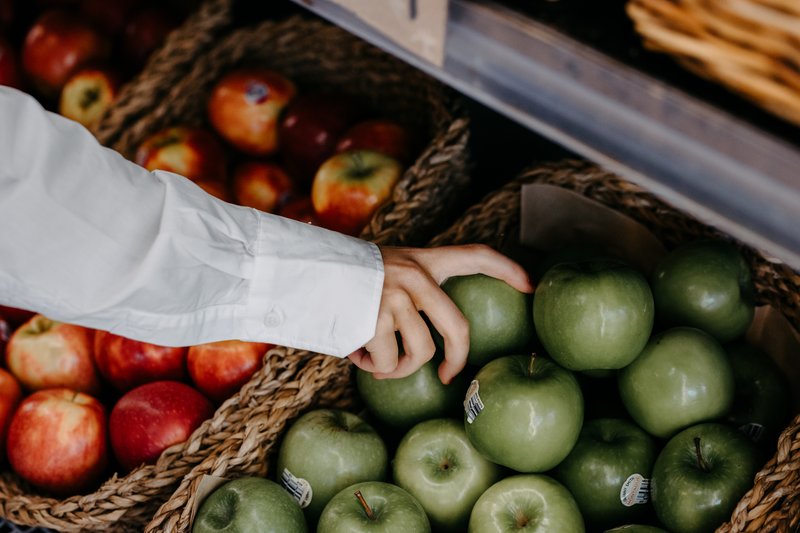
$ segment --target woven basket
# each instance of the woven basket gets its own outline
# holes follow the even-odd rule
[[[629,0],[627,11],[648,48],[675,56],[680,63],[697,74],[720,83],[752,100],[759,105],[777,115],[796,124],[800,124],[800,3],[795,0]]]
[[[427,144],[396,185],[390,201],[380,207],[361,236],[378,244],[421,245],[443,224],[468,182],[468,123],[461,102],[453,92],[431,78],[337,28],[319,21],[294,17],[280,22],[268,21],[252,27],[232,31],[200,55],[191,58],[191,67],[184,75],[152,89],[159,96],[152,98],[147,70],[136,86],[130,87],[120,118],[108,116],[98,132],[103,140],[130,158],[143,138],[169,124],[204,124],[206,98],[214,82],[227,70],[241,64],[261,64],[287,74],[303,90],[318,88],[332,89],[361,98],[366,104],[422,133]],[[112,477],[92,494],[59,500],[39,496],[11,473],[0,475],[0,515],[16,523],[73,531],[101,530],[140,531],[190,471],[215,473],[221,464],[232,472],[263,472],[263,458],[286,421],[318,403],[341,406],[341,390],[350,384],[349,361],[278,347],[265,355],[265,367],[193,434],[188,441],[166,450],[155,465],[141,467],[125,477]],[[148,66],[167,71],[166,62],[155,61]],[[218,8],[226,2],[206,4]],[[183,65],[186,58],[181,54],[178,60]]]

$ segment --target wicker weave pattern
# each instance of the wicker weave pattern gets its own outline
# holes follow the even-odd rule
[[[626,8],[648,48],[673,55],[687,68],[702,76],[721,83],[747,97],[775,114],[800,125],[800,3],[793,0],[631,0]]]

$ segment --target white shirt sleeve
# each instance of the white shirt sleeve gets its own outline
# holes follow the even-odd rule
[[[30,95],[0,86],[0,303],[36,311],[58,320],[110,331],[127,337],[163,345],[182,346],[227,339],[267,342],[344,357],[368,341],[374,334],[383,281],[383,262],[376,245],[284,218],[227,203],[210,196],[186,178],[167,172],[149,172],[101,145],[81,125],[44,110]]]

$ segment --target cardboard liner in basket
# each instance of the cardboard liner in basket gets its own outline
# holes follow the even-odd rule
[[[423,245],[449,215],[468,179],[468,122],[459,99],[446,87],[424,74],[343,31],[324,22],[296,17],[278,22],[270,21],[232,32],[192,59],[191,67],[181,79],[143,73],[140,88],[131,88],[124,107],[114,109],[97,134],[129,158],[143,138],[168,125],[205,123],[205,101],[215,81],[230,69],[243,64],[261,64],[290,76],[304,92],[316,89],[339,91],[360,99],[366,105],[420,132],[427,143],[397,184],[389,201],[381,207],[361,236],[379,244]],[[59,500],[40,496],[10,473],[0,477],[0,516],[19,524],[44,526],[67,531],[140,531],[188,473],[176,494],[180,494],[198,478],[192,472],[264,473],[264,459],[285,423],[315,404],[336,405],[346,400],[350,380],[349,361],[281,348],[268,352],[263,369],[184,442],[165,451],[156,465],[144,466],[124,477],[114,476],[91,494]],[[163,509],[178,509],[183,505],[173,498]],[[170,517],[167,525],[151,526],[151,530],[174,527]],[[152,80],[155,99],[144,89]],[[225,1],[213,0],[209,6],[226,6]],[[225,9],[212,12],[225,19]],[[182,68],[186,57],[176,54]],[[125,117],[117,121],[114,112],[119,112]],[[159,72],[167,66],[158,62]]]

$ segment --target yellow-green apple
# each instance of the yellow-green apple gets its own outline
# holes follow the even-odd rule
[[[322,226],[345,234],[356,235],[365,227],[377,209],[390,198],[394,187],[402,174],[403,169],[399,162],[378,152],[368,151],[354,151],[335,155],[322,164],[314,177],[311,194],[312,203]]]
[[[119,399],[111,411],[109,426],[111,444],[114,455],[122,467],[128,472],[142,464],[154,463],[166,448],[186,441],[200,424],[213,415],[214,409],[210,401],[195,389],[186,384],[174,381],[157,381],[140,386],[128,392]]]
[[[388,463],[388,454],[384,442],[371,425],[355,414],[337,409],[317,409],[305,414],[291,425],[280,446],[277,462],[277,474],[285,488],[294,494],[303,507],[310,526],[315,525],[323,509],[331,498],[341,490],[355,483],[366,481],[380,481],[386,478]]]
[[[211,400],[217,402],[221,402],[229,398],[241,388],[263,365],[263,359],[266,352],[271,348],[271,344],[234,340],[228,340],[191,346],[188,351],[187,362],[189,374],[195,386]]]
[[[186,369],[187,347],[166,347],[126,338],[109,332],[97,330],[94,339],[94,357],[98,371],[117,391],[126,392],[141,385],[155,381],[170,380],[180,381],[186,379]]]
[[[62,89],[59,103],[59,113],[66,117],[76,121],[88,128],[94,127],[113,103],[117,96],[119,87],[119,80],[116,74],[108,69],[96,68],[84,68],[73,75],[66,83]]]
[[[34,86],[46,96],[56,96],[63,86],[75,72],[88,63],[102,61],[108,57],[110,47],[105,38],[86,20],[75,14],[61,10],[47,10],[33,24],[26,35],[22,51],[22,61],[23,69]]]
[[[261,533],[306,533],[308,530],[303,512],[297,503],[279,484],[265,478],[247,476],[228,481],[213,491],[202,503],[198,510],[192,526],[192,533],[217,533],[223,531],[227,533],[244,533],[257,531]]]
[[[759,454],[751,441],[736,429],[727,425],[715,423],[705,423],[685,429],[669,440],[659,455],[653,468],[651,487],[652,502],[660,522],[669,530],[690,533],[701,533],[713,531],[723,522],[727,520],[739,500],[753,484],[753,479],[759,467]]]
[[[339,139],[336,145],[336,152],[338,153],[356,150],[370,150],[382,153],[399,161],[404,164],[408,164],[411,158],[412,140],[408,129],[394,121],[382,119],[364,121],[354,125],[345,132]]]
[[[229,72],[222,77],[213,88],[207,104],[209,120],[218,133],[240,151],[253,155],[268,155],[277,152],[279,142],[278,125],[282,113],[296,93],[295,85],[285,76],[267,69],[254,67],[237,69]]]
[[[148,137],[140,146],[135,155],[135,162],[148,170],[163,170],[176,173],[195,181],[217,181],[221,182],[225,180],[225,155],[222,147],[214,136],[204,129],[187,126],[178,126],[164,129]]]
[[[651,281],[658,320],[668,325],[696,327],[705,331],[724,343],[735,339],[744,334],[754,315],[754,299],[755,291],[749,266],[736,247],[724,241],[696,241],[684,245],[668,253],[656,267]]]
[[[0,85],[22,89],[23,85],[15,49],[11,45],[1,34],[0,37]]]
[[[511,355],[492,360],[477,373],[467,393],[465,401],[465,426],[470,442],[487,459],[520,472],[544,472],[554,467],[568,455],[577,441],[583,421],[584,406],[582,393],[574,374],[545,357]]]
[[[238,204],[272,213],[277,212],[287,201],[293,192],[293,182],[280,166],[274,163],[258,161],[248,161],[236,166],[233,177],[233,185],[235,198]]]
[[[586,522],[595,527],[607,527],[640,519],[650,512],[648,487],[653,467],[658,451],[654,439],[632,422],[622,419],[605,418],[592,420],[586,423],[582,429],[578,441],[568,456],[556,468],[553,474],[573,495]]]
[[[160,47],[168,36],[178,25],[178,21],[171,11],[162,6],[150,5],[133,12],[128,19],[123,29],[122,42],[122,50],[127,59],[132,62],[134,66],[139,67],[143,66],[151,54]]]
[[[335,495],[325,508],[320,519],[317,533],[337,533],[341,532],[356,533],[430,533],[431,526],[424,510],[417,499],[401,488],[393,484],[377,481],[359,483],[346,487]]]
[[[403,438],[398,447],[393,462],[393,480],[418,500],[423,507],[435,531],[465,531],[472,508],[480,496],[503,476],[501,467],[484,458],[470,443],[466,435],[463,422],[459,420],[440,418],[425,421],[413,427]]]
[[[585,527],[579,509],[573,497],[565,487],[553,479],[544,475],[529,474],[512,476],[499,481],[487,490],[478,500],[472,510],[468,529],[468,533],[510,533],[520,531],[535,533],[584,533]]]
[[[755,442],[768,442],[773,443],[778,434],[785,426],[791,396],[789,382],[774,361],[763,351],[743,341],[726,346],[734,376],[735,388],[733,405],[727,415],[726,420],[749,436]]]
[[[12,374],[0,367],[0,462],[6,457],[5,448],[6,440],[8,433],[8,429],[13,415],[22,398],[22,390],[19,384]]]
[[[529,346],[534,336],[532,313],[531,295],[520,292],[501,280],[480,274],[465,276],[455,276],[448,279],[442,284],[442,288],[460,310],[469,323],[469,347],[468,362],[473,365],[481,366],[498,357],[518,353],[524,353]],[[439,346],[443,349],[443,341],[440,335],[434,333],[434,338]]]
[[[9,340],[6,350],[6,366],[27,391],[32,391],[57,387],[64,387],[89,394],[97,394],[100,389],[100,380],[96,370],[93,358],[93,330],[80,326],[52,320],[42,315],[36,315],[17,329]]]
[[[359,105],[351,98],[342,94],[330,93],[313,93],[298,96],[290,103],[281,119],[278,131],[281,155],[289,173],[302,184],[307,186],[322,163],[334,154],[337,141],[342,134],[358,117]]]
[[[310,197],[304,196],[298,196],[288,200],[278,211],[278,215],[312,225],[318,225],[316,214],[312,203]]]
[[[372,373],[356,369],[356,383],[360,397],[371,414],[379,421],[389,427],[405,430],[418,423],[431,419],[459,415],[467,384],[464,373],[460,374],[448,385],[443,384],[438,376],[438,367],[443,359],[442,355],[437,355],[408,377],[396,379],[376,379]]]
[[[57,495],[72,495],[93,488],[104,473],[108,461],[107,420],[105,408],[99,401],[88,395],[66,388],[55,388],[35,392],[22,401],[13,416],[8,430],[7,451],[10,466],[20,477],[39,489]]]
[[[533,304],[533,318],[539,339],[550,356],[561,365],[572,370],[619,369],[631,363],[643,349],[651,334],[654,317],[653,297],[646,278],[636,270],[622,262],[610,258],[556,264],[545,273],[538,285]]]
[[[725,351],[712,336],[696,328],[681,327],[668,330],[654,336],[636,360],[617,374],[621,398],[628,412],[636,423],[651,434],[661,438],[669,438],[683,428],[724,416],[729,410],[733,401],[735,384],[732,368]]]

